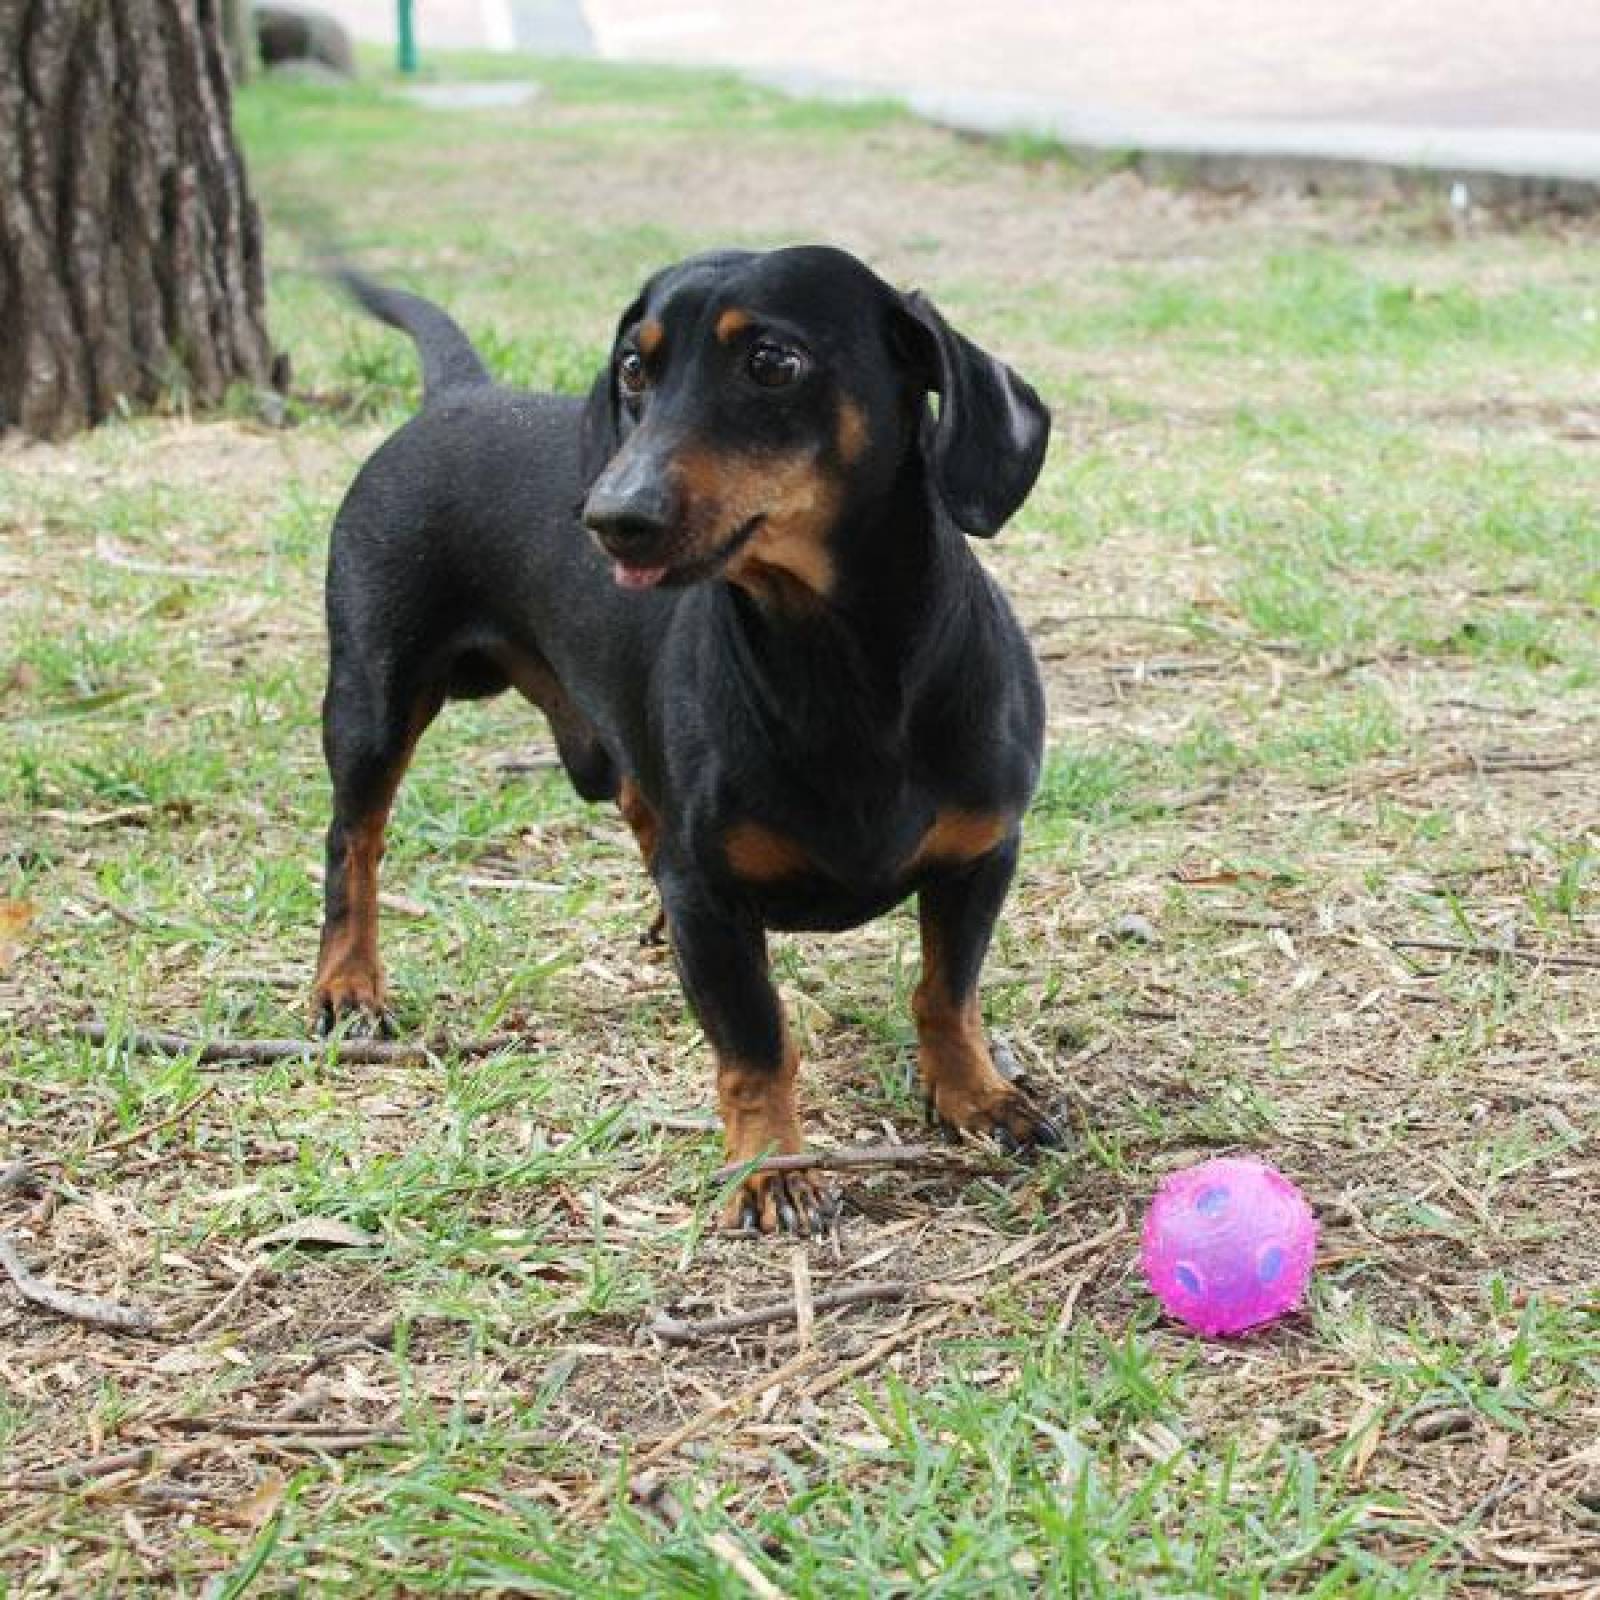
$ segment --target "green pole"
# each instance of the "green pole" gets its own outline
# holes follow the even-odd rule
[[[417,67],[417,58],[413,19],[414,0],[398,0],[398,69],[403,74],[415,74]]]

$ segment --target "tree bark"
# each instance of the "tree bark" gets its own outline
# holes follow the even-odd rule
[[[229,64],[235,86],[245,83],[252,75],[256,61],[255,31],[251,0],[221,0],[223,35],[228,54]]]
[[[270,380],[271,352],[265,328],[261,227],[231,128],[231,90],[219,0],[0,0],[0,426],[58,438],[104,418],[123,405],[214,406],[234,381],[262,386]]]

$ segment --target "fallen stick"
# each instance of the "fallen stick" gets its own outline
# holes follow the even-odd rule
[[[995,1163],[976,1162],[956,1149],[946,1149],[924,1144],[851,1147],[767,1156],[752,1163],[729,1163],[712,1174],[711,1183],[720,1185],[745,1174],[818,1170],[847,1170],[878,1166],[906,1166],[925,1165],[948,1166],[975,1173],[1009,1170]]]
[[[352,1439],[362,1436],[384,1439],[395,1438],[394,1429],[344,1419],[314,1420],[295,1420],[283,1417],[243,1418],[198,1415],[194,1416],[170,1416],[151,1419],[147,1426],[188,1434],[208,1434],[240,1439],[266,1438],[276,1440],[290,1438],[313,1440],[323,1436]]]
[[[724,1417],[734,1415],[751,1405],[770,1389],[789,1380],[817,1362],[819,1349],[812,1345],[770,1372],[762,1375],[745,1387],[705,1408],[643,1452],[633,1463],[634,1476],[677,1451],[684,1444],[700,1436]],[[594,1486],[573,1508],[575,1514],[584,1515],[598,1510],[608,1497],[611,1487],[607,1480]]]
[[[65,1492],[127,1472],[138,1474],[159,1468],[168,1469],[208,1452],[213,1446],[205,1443],[189,1443],[170,1448],[149,1444],[70,1463],[51,1469],[24,1473],[0,1482],[0,1492]]]
[[[250,1263],[236,1281],[214,1306],[199,1314],[183,1331],[183,1337],[191,1341],[226,1317],[247,1292],[265,1267],[265,1259],[259,1258]]]
[[[703,1535],[707,1547],[739,1576],[760,1600],[788,1600],[787,1592],[773,1584],[755,1564],[736,1539],[723,1530],[710,1530]],[[671,1531],[679,1531],[687,1518],[675,1495],[653,1472],[644,1472],[630,1479],[627,1489],[634,1502],[657,1517]]]
[[[916,1338],[933,1331],[954,1316],[961,1307],[960,1303],[951,1303],[937,1308],[928,1314],[881,1338],[860,1355],[830,1369],[806,1384],[800,1393],[808,1399],[821,1395],[876,1366],[896,1349]]]
[[[213,1084],[203,1090],[170,1115],[158,1121],[141,1127],[116,1139],[90,1147],[84,1154],[88,1156],[101,1155],[126,1148],[185,1119],[205,1101],[218,1092],[218,1085]]]
[[[355,1038],[299,1039],[265,1038],[257,1039],[197,1038],[168,1030],[130,1029],[119,1032],[100,1021],[74,1023],[72,1034],[96,1044],[120,1043],[136,1053],[175,1056],[194,1054],[199,1062],[216,1064],[244,1062],[254,1064],[314,1058],[336,1051],[342,1061],[352,1064],[402,1064],[429,1061],[441,1055],[483,1056],[527,1042],[520,1034],[499,1034],[461,1041],[403,1041]]]
[[[117,1332],[152,1334],[161,1329],[157,1319],[141,1309],[58,1288],[33,1274],[22,1261],[14,1242],[7,1234],[0,1232],[0,1266],[9,1276],[24,1300],[66,1318]]]
[[[1428,939],[1392,939],[1387,941],[1394,950],[1412,949],[1464,955],[1470,958],[1490,960],[1516,959],[1535,964],[1569,969],[1600,970],[1600,958],[1545,952],[1514,947]]]
[[[802,1392],[808,1398],[815,1398],[875,1366],[896,1349],[913,1339],[934,1330],[978,1296],[974,1295],[937,1307],[927,1315],[882,1338],[861,1355],[820,1374],[806,1385]],[[1126,1229],[1126,1217],[1120,1212],[1112,1223],[1098,1233],[1006,1275],[996,1286],[1014,1286],[1041,1276],[1093,1254],[1115,1241]]]
[[[798,1299],[791,1299],[763,1304],[738,1313],[716,1318],[689,1320],[657,1314],[646,1330],[670,1345],[689,1345],[775,1323],[796,1322],[801,1314]],[[920,1286],[909,1280],[885,1280],[856,1285],[815,1295],[810,1300],[811,1310],[818,1314],[847,1307],[873,1303],[899,1301],[917,1292]]]
[[[368,1325],[352,1335],[347,1335],[332,1341],[310,1359],[301,1369],[298,1376],[303,1383],[346,1355],[388,1349],[393,1345],[399,1327],[399,1318],[391,1315]]]

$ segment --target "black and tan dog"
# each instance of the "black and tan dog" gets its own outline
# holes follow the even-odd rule
[[[618,802],[658,886],[685,992],[711,1043],[730,1160],[803,1148],[794,1087],[798,1062],[768,969],[766,930],[850,928],[918,895],[924,964],[914,1001],[921,1073],[932,1106],[948,1123],[1023,1147],[1054,1132],[1024,1091],[995,1070],[976,995],[980,968],[1016,865],[1020,823],[1039,774],[1043,698],[1032,654],[1006,600],[967,548],[964,535],[993,536],[1031,490],[1045,453],[1049,414],[1026,382],[950,328],[926,299],[898,293],[853,257],[828,247],[704,254],[657,274],[621,318],[610,363],[585,401],[496,387],[458,326],[430,303],[347,274],[348,287],[372,313],[414,337],[424,362],[424,407],[363,468],[336,518],[326,596],[332,647],[323,736],[335,792],[316,1003],[323,1026],[356,1012],[380,1020],[385,1000],[377,944],[377,878],[389,808],[417,740],[446,700],[517,689],[547,715],[568,775],[583,798]],[[808,1232],[826,1217],[826,1192],[809,1175],[753,1174],[733,1200],[731,1224]]]

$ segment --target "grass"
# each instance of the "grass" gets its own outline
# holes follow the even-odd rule
[[[985,147],[922,127],[888,106],[815,106],[711,74],[456,61],[458,75],[536,75],[532,105],[494,115],[424,111],[388,91],[253,86],[238,109],[270,240],[272,325],[298,376],[288,429],[231,417],[127,419],[61,448],[0,446],[0,1158],[41,1157],[41,1191],[0,1190],[0,1220],[36,1272],[169,1318],[164,1338],[123,1339],[49,1317],[0,1288],[0,1589],[7,1593],[717,1595],[1582,1595],[1600,1578],[1597,923],[1600,610],[1594,224],[1554,220],[1455,232],[1442,206],[1166,191],[1027,142]],[[827,237],[860,251],[1037,379],[1056,411],[1057,437],[1034,500],[986,555],[1019,603],[1049,681],[1052,745],[1021,874],[987,974],[988,1018],[1060,1105],[1071,1147],[1032,1166],[854,1176],[838,1243],[808,1253],[817,1290],[889,1275],[958,1285],[970,1302],[867,1306],[819,1319],[808,1364],[637,1471],[671,1431],[796,1358],[787,1331],[673,1349],[643,1330],[662,1309],[697,1317],[793,1294],[793,1250],[717,1236],[707,1059],[664,958],[636,942],[654,907],[619,820],[581,805],[550,770],[544,728],[509,702],[456,707],[431,731],[395,810],[384,947],[406,1035],[514,1038],[491,1056],[360,1067],[337,1051],[246,1070],[86,1044],[65,1027],[79,1017],[237,1036],[299,1035],[319,909],[321,572],[328,521],[359,462],[416,399],[412,352],[328,294],[311,258],[332,233],[368,266],[447,301],[508,380],[582,390],[640,276],[706,244]],[[1318,1206],[1323,1258],[1306,1310],[1248,1341],[1206,1345],[1160,1318],[1135,1267],[1136,1218],[1162,1173],[1235,1147],[1269,1155]],[[921,1135],[910,1063],[915,921],[903,910],[852,936],[779,941],[774,962],[804,1054],[811,1132],[835,1144]],[[64,1488],[30,1476],[146,1444],[157,1458]],[[241,1433],[295,1399],[324,1435]],[[262,1241],[306,1225],[352,1229],[343,1245]]]

